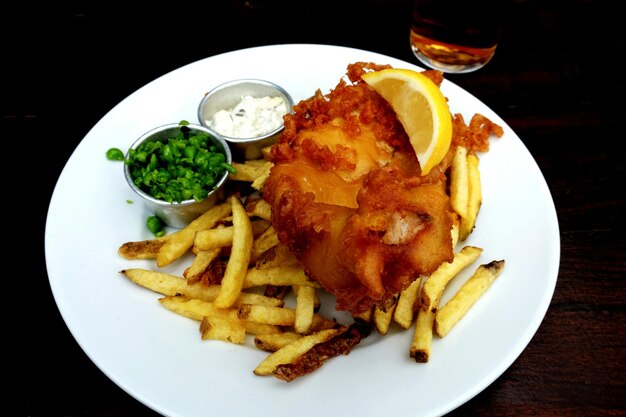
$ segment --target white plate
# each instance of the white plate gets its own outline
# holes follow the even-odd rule
[[[453,110],[468,119],[477,112],[504,126],[504,137],[492,140],[490,152],[480,155],[484,200],[475,231],[467,243],[485,248],[478,262],[506,259],[505,271],[445,339],[434,338],[430,363],[418,365],[408,357],[412,331],[393,331],[383,338],[374,332],[348,355],[332,359],[317,371],[289,384],[271,377],[254,376],[252,371],[266,354],[251,346],[201,340],[196,322],[169,312],[157,302],[158,295],[133,284],[117,272],[128,267],[154,268],[153,262],[124,260],[116,252],[122,242],[151,238],[143,223],[148,214],[141,204],[127,204],[136,198],[126,185],[121,165],[104,158],[108,147],[128,148],[139,135],[156,126],[184,119],[195,122],[196,108],[205,91],[234,78],[260,78],[276,82],[290,92],[296,102],[311,95],[319,87],[325,92],[336,85],[349,63],[364,61],[422,70],[413,64],[371,52],[335,46],[295,44],[260,47],[218,55],[184,66],[151,82],[118,104],[93,127],[73,153],[59,178],[49,208],[44,241],[50,283],[58,308],[77,342],[95,364],[123,390],[164,416],[278,416],[367,415],[437,416],[453,410],[486,388],[516,360],[537,330],[548,308],[556,283],[560,253],[558,221],[549,189],[534,159],[507,124],[479,100],[447,80],[441,87]],[[460,285],[465,273],[453,282],[443,301]],[[182,273],[183,264],[168,267],[166,271]]]

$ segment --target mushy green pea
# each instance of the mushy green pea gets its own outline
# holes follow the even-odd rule
[[[208,195],[215,187],[226,171],[234,173],[235,169],[227,163],[225,155],[221,149],[213,143],[210,136],[202,131],[193,135],[188,127],[180,125],[180,134],[165,141],[151,141],[145,142],[135,149],[130,149],[125,163],[129,166],[131,176],[136,186],[153,197],[172,203],[192,199],[199,201],[206,199]]]

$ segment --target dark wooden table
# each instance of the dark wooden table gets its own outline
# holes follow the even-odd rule
[[[117,387],[87,357],[70,334],[55,305],[47,279],[43,242],[48,201],[65,162],[90,128],[122,99],[152,80],[183,65],[220,53],[260,45],[303,42],[349,46],[374,51],[417,64],[408,47],[410,0],[363,0],[296,2],[273,0],[235,0],[192,2],[183,0],[171,3],[153,2],[142,7],[130,3],[73,1],[3,6],[2,48],[1,133],[4,174],[4,224],[2,240],[5,247],[0,302],[2,317],[0,416],[155,416],[154,412]],[[554,199],[560,224],[561,262],[556,291],[544,321],[526,349],[505,373],[485,390],[450,414],[454,416],[626,416],[626,244],[624,222],[626,164],[624,122],[626,32],[617,1],[517,1],[513,2],[495,60],[476,73],[446,77],[480,98],[513,128],[538,162]]]

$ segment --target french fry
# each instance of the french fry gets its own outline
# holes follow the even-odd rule
[[[394,301],[391,305],[384,307],[378,305],[374,307],[373,314],[373,321],[376,328],[380,335],[386,335],[390,327],[396,306],[397,297],[394,297],[393,300]]]
[[[241,292],[246,275],[251,254],[253,240],[252,227],[248,216],[238,195],[235,195],[230,197],[232,209],[234,232],[231,252],[221,284],[221,290],[214,302],[218,308],[227,308],[233,305]]]
[[[453,157],[450,174],[450,202],[454,211],[460,215],[463,218],[467,217],[468,197],[468,183],[467,148],[461,146],[457,146]]]
[[[232,244],[234,233],[234,226],[229,226],[225,227],[219,227],[197,231],[194,237],[193,246],[201,250],[208,250],[212,249],[232,246]],[[251,221],[252,233],[254,237],[258,236],[264,232],[270,225],[269,221],[262,219],[256,219]]]
[[[296,257],[293,254],[286,245],[280,243],[272,247],[259,256],[255,263],[255,269],[265,269],[277,266],[299,266],[300,264]]]
[[[272,374],[278,379],[288,382],[319,369],[326,362],[331,359],[340,355],[348,355],[351,351],[360,341],[371,333],[371,329],[369,325],[356,321],[349,326],[344,325],[337,327],[338,332],[330,339],[314,346],[292,361],[288,363],[278,365]]]
[[[239,162],[233,162],[231,165],[236,169],[236,173],[229,175],[229,179],[234,181],[238,181],[251,182],[258,176],[259,167],[252,164],[248,164]]]
[[[125,276],[136,284],[160,294],[168,296],[183,295],[191,299],[197,299],[210,302],[214,301],[222,288],[218,285],[205,286],[197,282],[190,284],[182,277],[177,276],[157,271],[136,268],[121,270],[121,274]],[[258,304],[279,307],[284,306],[284,301],[274,298],[264,296],[259,294],[242,292],[238,298],[236,304],[244,303],[251,304]]]
[[[433,332],[433,325],[435,314],[431,309],[425,310],[419,309],[415,322],[414,333],[409,353],[411,358],[412,358],[419,363],[424,363],[428,362],[430,356]]]
[[[446,304],[437,311],[434,322],[434,329],[436,334],[440,337],[444,337],[457,323],[487,290],[501,273],[505,265],[505,260],[493,261],[487,264],[480,265],[473,274],[461,287]]]
[[[278,286],[269,284],[265,286],[264,291],[264,295],[268,297],[284,300],[285,296],[291,292],[291,286],[282,285],[284,286]]]
[[[415,323],[413,339],[410,348],[410,357],[419,363],[424,363],[429,361],[435,316],[443,292],[448,282],[462,270],[476,260],[482,252],[482,248],[471,246],[465,246],[459,252],[455,253],[452,263],[444,262],[440,267],[427,278],[421,289],[419,299],[420,306]]]
[[[199,230],[207,229],[211,228],[224,217],[231,213],[231,204],[227,203],[222,203],[214,206],[201,215],[184,228],[173,234],[168,238],[157,254],[156,261],[158,267],[165,267],[181,257],[186,252],[190,249],[193,244],[195,233]]]
[[[268,179],[270,175],[271,169],[273,165],[270,161],[265,163],[267,164],[263,165],[262,169],[258,174],[258,175],[254,180],[251,185],[251,187],[255,189],[260,191],[262,189],[265,182]]]
[[[293,289],[296,295],[296,302],[294,326],[295,332],[302,334],[306,334],[311,327],[313,320],[315,309],[316,291],[314,287],[293,285]]]
[[[316,345],[324,342],[330,339],[337,334],[341,330],[334,328],[313,333],[302,337],[284,346],[267,356],[253,371],[255,375],[263,376],[272,375],[276,368],[280,365],[292,362]]]
[[[270,152],[273,145],[270,145],[263,147],[261,150],[263,157],[266,160],[270,160]]]
[[[206,250],[201,250],[197,252],[193,260],[191,265],[185,270],[184,275],[187,280],[187,284],[191,284],[200,280],[202,274],[219,255],[221,251],[219,247],[214,249]]]
[[[459,230],[459,240],[462,241],[466,240],[473,231],[482,202],[482,193],[479,166],[479,157],[474,153],[469,153],[467,156],[468,182],[468,202],[466,216],[461,218]]]
[[[304,336],[294,332],[282,332],[280,333],[269,334],[255,335],[254,340],[255,346],[259,349],[269,352],[274,352],[286,345]]]
[[[119,272],[136,284],[160,294],[172,296],[179,294],[183,294],[184,289],[199,287],[199,284],[188,285],[186,280],[182,277],[177,276],[157,271],[138,268],[127,268]],[[207,298],[213,297],[212,290],[208,287],[202,287],[209,294]]]
[[[313,333],[322,330],[331,328],[337,326],[337,322],[322,315],[316,312],[313,316],[312,322],[307,334]]]
[[[229,179],[236,181],[253,182],[258,178],[264,176],[266,172],[270,170],[273,165],[271,161],[263,161],[263,163],[257,163],[249,161],[242,162],[244,163],[237,162],[233,162],[232,166],[236,169],[237,173],[229,175]]]
[[[126,242],[119,247],[118,254],[124,258],[129,260],[144,259],[155,259],[160,249],[165,243],[170,235],[167,235],[162,237],[148,240]]]
[[[258,158],[260,159],[249,159],[244,162],[245,164],[258,167],[262,167],[264,165],[269,161],[263,158]]]
[[[296,285],[302,285],[311,286],[316,288],[320,288],[320,284],[309,279],[305,273],[303,268],[299,266],[281,266],[262,269],[253,268],[249,268],[242,287],[246,289],[250,288],[265,285],[287,286]]]
[[[269,203],[260,197],[254,198],[248,198],[246,201],[246,210],[250,216],[255,216],[261,218],[265,220],[271,221],[271,207]]]
[[[279,326],[293,326],[295,321],[295,310],[288,308],[281,308],[255,305],[245,304],[240,304],[238,312],[238,317],[241,319],[259,323],[269,324]]]
[[[273,247],[279,244],[279,240],[278,235],[276,231],[273,226],[269,226],[266,230],[261,233],[254,241],[252,247],[251,262],[255,262],[261,255]]]
[[[252,214],[256,216],[267,220],[271,220],[271,207],[268,202],[264,201],[266,200],[261,199],[254,207],[252,213]]]
[[[423,277],[418,277],[404,290],[400,294],[394,313],[394,321],[401,327],[408,330],[412,325],[414,320],[414,316],[417,310],[416,305],[418,299],[422,278]]]
[[[229,318],[203,316],[200,326],[200,331],[202,340],[220,340],[237,344],[243,344],[245,341],[246,330],[240,321]]]
[[[473,246],[465,246],[458,252],[454,254],[454,258],[451,263],[447,262],[442,263],[435,272],[428,277],[423,285],[420,298],[421,310],[431,310],[435,312],[439,301],[446,286],[450,280],[479,257],[484,249]]]
[[[359,313],[352,313],[352,317],[356,320],[359,320],[365,323],[372,323],[373,312],[373,308],[369,309]]]
[[[262,305],[276,307],[283,307],[285,302],[281,299],[276,298],[254,293],[241,292],[240,295],[235,304],[234,307],[237,307],[241,304],[247,304]]]
[[[243,304],[239,305],[238,316],[240,319],[256,323],[267,324],[277,326],[285,326],[294,327],[296,318],[296,310],[291,308],[266,306],[264,305]],[[337,323],[317,313],[312,316],[310,327],[318,330],[332,327]]]
[[[183,316],[200,322],[206,316],[211,316],[220,317],[225,319],[230,318],[237,318],[237,312],[233,309],[217,309],[213,303],[197,299],[193,299],[180,295],[176,295],[172,296],[166,296],[159,299],[160,304],[169,310]]]
[[[201,322],[205,316],[220,318],[226,320],[238,320],[236,309],[222,309],[215,307],[214,303],[209,302],[197,299],[190,299],[184,296],[166,296],[159,299],[160,304],[172,312],[199,322]],[[245,320],[240,321],[246,330],[246,332],[254,335],[261,334],[277,333],[281,330],[276,326],[263,323],[256,323]]]

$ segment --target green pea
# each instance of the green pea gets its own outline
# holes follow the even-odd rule
[[[157,216],[154,215],[147,218],[146,223],[147,228],[157,237],[163,236],[165,232],[164,229],[163,223],[161,221]]]
[[[221,167],[225,169],[230,173],[232,174],[236,174],[237,172],[235,168],[231,165],[225,162],[221,164]]]
[[[111,148],[106,151],[106,156],[108,160],[115,161],[123,161],[125,158],[124,153],[118,148]]]

